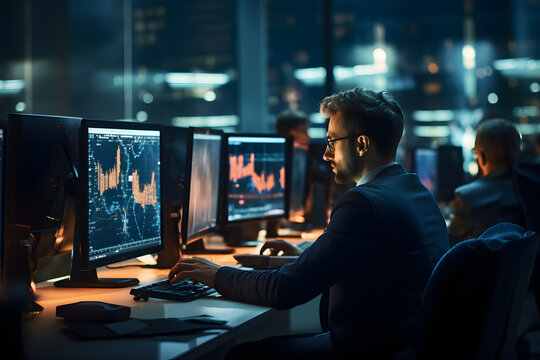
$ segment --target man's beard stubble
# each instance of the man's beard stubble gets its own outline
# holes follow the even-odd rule
[[[353,146],[349,146],[345,157],[343,162],[339,168],[338,168],[336,163],[334,163],[335,174],[334,179],[337,184],[352,184],[356,182],[353,174],[357,174],[362,166],[362,159],[358,159],[355,155],[355,149]]]

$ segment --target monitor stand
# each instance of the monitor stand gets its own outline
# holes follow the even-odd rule
[[[256,240],[260,229],[260,225],[257,221],[253,223],[249,223],[238,225],[230,225],[221,229],[220,228],[220,233],[224,238],[225,243],[229,246],[236,247],[258,247],[261,243],[260,241]]]
[[[74,274],[73,268],[69,279],[60,280],[55,282],[54,285],[58,287],[95,288],[120,288],[133,286],[139,284],[139,280],[136,278],[98,278],[96,269],[84,270],[80,270]]]
[[[231,254],[235,252],[235,249],[225,248],[217,249],[219,248],[206,249],[203,237],[196,240],[191,242],[187,246],[183,246],[182,254]]]
[[[5,257],[5,267],[3,289],[7,294],[12,293],[17,300],[17,304],[22,306],[22,312],[35,314],[43,311],[43,307],[34,300],[35,296],[34,291],[32,286],[33,280],[31,275],[29,259],[29,249],[32,245],[30,233],[30,227],[16,224],[9,224],[6,229],[7,233],[6,239],[16,239],[5,243],[5,251],[11,255]]]
[[[69,279],[60,280],[55,282],[54,285],[58,287],[81,288],[118,288],[134,286],[138,284],[139,280],[136,278],[98,278],[96,268],[87,270],[81,269],[81,257],[79,241],[79,235],[76,227],[76,234],[73,242],[71,274]]]

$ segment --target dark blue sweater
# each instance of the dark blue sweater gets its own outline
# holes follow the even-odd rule
[[[218,270],[215,280],[215,289],[224,296],[237,300],[287,309],[306,302],[322,293],[329,294],[326,316],[321,322],[328,324],[334,350],[347,351],[378,358],[393,357],[397,352],[410,344],[414,319],[418,311],[424,289],[431,272],[439,259],[448,250],[448,232],[441,212],[431,193],[423,186],[416,175],[406,173],[400,164],[395,164],[387,168],[366,184],[355,187],[342,196],[335,204],[327,228],[311,247],[304,251],[295,262],[272,271],[245,271],[225,266]]]

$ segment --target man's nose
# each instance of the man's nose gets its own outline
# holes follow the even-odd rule
[[[327,146],[323,155],[324,162],[325,161],[331,161],[333,154],[330,150],[328,146]]]

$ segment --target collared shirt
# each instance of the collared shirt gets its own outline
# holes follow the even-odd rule
[[[398,163],[394,161],[395,162],[388,163],[375,168],[371,170],[367,173],[357,182],[357,186],[366,184],[367,183],[372,180],[381,172],[387,168]]]

